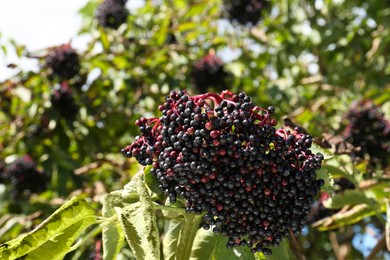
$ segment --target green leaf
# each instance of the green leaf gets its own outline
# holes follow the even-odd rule
[[[226,70],[230,72],[236,77],[241,77],[243,75],[245,68],[244,64],[240,62],[231,62],[226,65]]]
[[[342,170],[338,167],[337,167],[330,165],[324,165],[320,168],[326,170],[330,173],[333,178],[341,178],[341,177],[350,179],[351,181],[354,179],[349,177],[352,176],[348,173]]]
[[[321,168],[320,170],[316,171],[317,177],[317,179],[323,179],[325,182],[323,186],[322,185],[321,190],[326,192],[331,196],[332,196],[334,188],[333,189],[334,181],[331,174],[328,172],[326,168]]]
[[[199,225],[202,218],[202,215],[189,214],[185,214],[184,216],[184,220],[182,222],[182,227],[181,227],[177,246],[178,250],[176,254],[176,258],[179,259],[189,259],[191,255],[192,248],[194,241],[196,235],[199,228]]]
[[[182,225],[182,221],[180,220],[173,219],[169,221],[168,221],[166,225],[166,231],[162,242],[163,244],[163,251],[164,259],[167,260],[172,260],[176,259],[177,245],[180,232]]]
[[[212,259],[213,256],[216,249],[217,241],[217,235],[216,235],[210,230],[205,230],[202,228],[197,231],[197,232],[193,245],[190,259]]]
[[[39,225],[36,229],[25,235],[0,245],[0,259],[15,259],[23,256],[35,259],[62,259],[69,250],[76,238],[88,227],[96,222],[96,217],[94,211],[85,200],[75,197],[72,200],[66,203],[56,211],[47,219]]]
[[[268,258],[262,253],[256,253],[255,256],[256,260],[265,260]]]
[[[333,158],[333,154],[331,153],[329,149],[325,149],[314,143],[313,143],[310,149],[311,150],[313,154],[321,153],[324,157],[324,160],[327,160]]]
[[[50,240],[31,252],[27,254],[27,258],[32,259],[42,260],[53,259],[62,259],[70,251],[68,250],[72,245],[73,243],[80,234],[89,226],[94,223],[88,219],[84,219],[72,225],[61,232]]]
[[[273,247],[271,248],[272,250],[272,255],[265,258],[268,260],[280,260],[278,259],[288,260],[290,259],[289,248],[289,247],[288,243],[286,239],[283,239],[279,246],[277,248]]]
[[[215,234],[210,230],[199,229],[196,235],[191,254],[191,259],[214,259],[235,260],[237,259],[252,260],[256,259],[254,254],[250,251],[249,247],[241,247],[230,249],[226,249],[227,238],[217,234]]]
[[[159,188],[159,184],[156,176],[150,173],[152,166],[153,165],[148,165],[150,166],[145,167],[144,172],[145,180],[146,184],[149,188],[150,189],[154,192],[158,194],[161,194],[161,190]]]
[[[99,27],[100,37],[100,38],[102,45],[103,49],[107,51],[109,49],[110,45],[110,44],[107,33],[106,32],[102,27]]]
[[[389,242],[390,244],[389,238],[390,240],[390,204],[388,199],[387,198],[385,202],[386,204],[386,218],[385,231],[386,239],[387,247]],[[387,249],[389,249],[388,247]]]
[[[177,29],[178,32],[182,32],[194,29],[198,26],[198,24],[194,22],[184,22],[180,24]]]
[[[329,217],[320,220],[313,224],[313,227],[318,227],[318,231],[326,231],[353,224],[365,218],[376,214],[376,210],[366,204],[360,204],[353,207],[346,211],[340,211]]]
[[[347,205],[352,205],[350,206],[361,204],[363,203],[370,204],[370,199],[366,197],[366,195],[360,191],[354,190],[348,190],[336,195],[331,199],[329,199],[323,202],[323,203],[326,208],[333,209],[339,209]]]
[[[79,10],[79,14],[85,17],[93,17],[96,10],[98,6],[98,3],[94,2],[95,1],[91,2],[91,1],[89,2]]]
[[[123,203],[131,204],[139,201],[139,195],[137,191],[137,183],[134,177],[134,179],[124,186],[124,188],[121,195]]]
[[[116,259],[116,257],[123,245],[124,239],[124,234],[119,222],[111,222],[108,226],[104,227],[102,231],[103,251],[103,259]],[[103,217],[109,218],[117,214],[112,206],[118,204],[117,200],[121,200],[121,192],[113,192],[105,196],[103,203],[103,207],[102,211]]]
[[[119,220],[121,225],[124,230],[126,239],[129,245],[137,259],[160,259],[160,243],[157,225],[152,201],[143,181],[141,178],[136,177],[127,185],[127,189],[132,195],[132,190],[135,188],[139,196],[139,201],[127,205],[123,208],[116,208]]]

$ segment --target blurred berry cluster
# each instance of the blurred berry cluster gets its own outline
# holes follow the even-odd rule
[[[228,19],[233,22],[237,22],[242,25],[251,25],[253,26],[257,24],[261,18],[261,13],[264,8],[268,5],[268,1],[262,0],[224,0],[224,10]]]
[[[62,80],[68,80],[72,78],[78,74],[80,70],[80,59],[78,54],[75,49],[72,48],[70,44],[65,44],[58,46],[51,49],[46,57],[46,66],[51,72],[50,77],[55,76]]]
[[[389,164],[390,156],[390,122],[385,119],[383,112],[380,111],[380,108],[375,105],[370,101],[365,100],[357,103],[349,110],[346,117],[348,121],[348,124],[344,130],[344,136],[346,140],[355,146],[360,147],[360,151],[354,153],[355,156],[362,157],[367,153],[370,157],[370,165],[376,165],[378,164],[385,168]]]
[[[61,84],[56,85],[54,89],[52,90],[51,99],[52,106],[59,112],[62,117],[69,119],[73,119],[76,115],[79,109],[75,101],[72,90],[66,82],[62,82]]]
[[[316,155],[311,152],[312,138],[295,130],[281,128],[275,129],[276,121],[271,116],[275,108],[264,109],[253,104],[250,97],[243,93],[236,95],[224,90],[221,94],[208,93],[190,97],[185,91],[177,92],[173,91],[159,108],[163,115],[161,118],[139,119],[136,123],[142,134],[130,145],[123,149],[122,153],[129,157],[134,157],[143,165],[153,165],[151,173],[157,176],[160,189],[168,195],[173,204],[178,195],[186,199],[186,212],[198,214],[206,212],[203,221],[203,229],[209,229],[228,237],[227,248],[245,245],[251,247],[252,252],[262,252],[267,255],[272,253],[269,245],[278,246],[282,238],[291,231],[298,233],[306,224],[311,205],[324,183],[323,179],[316,180],[316,170],[320,169],[323,157],[320,153]]]
[[[24,194],[36,193],[44,191],[49,178],[46,174],[38,170],[36,164],[33,160],[30,155],[25,155],[13,161],[11,164],[2,167],[4,168],[0,172],[0,182],[5,183],[10,183],[12,188],[11,193],[11,197],[15,199],[19,198]]]
[[[96,17],[100,25],[107,28],[117,29],[118,27],[124,23],[126,23],[127,19],[129,13],[125,6],[125,5],[127,1],[125,0],[104,0],[104,1],[98,8]]]
[[[199,93],[205,93],[209,90],[212,89],[219,92],[226,88],[226,80],[228,73],[224,70],[224,66],[222,60],[213,54],[208,54],[197,61],[193,64],[192,73],[192,77],[194,84],[196,88]]]

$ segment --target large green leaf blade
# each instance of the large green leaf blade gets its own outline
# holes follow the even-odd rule
[[[326,231],[353,224],[356,223],[365,218],[376,214],[379,209],[375,207],[371,207],[366,204],[360,204],[354,206],[346,211],[340,211],[329,217],[319,220],[311,225],[320,231]]]
[[[272,255],[266,257],[267,260],[280,260],[278,259],[288,260],[291,258],[289,252],[289,246],[286,238],[282,240],[280,244],[277,248],[273,247],[271,247],[272,251]]]
[[[311,150],[313,154],[320,153],[324,156],[324,160],[327,160],[333,158],[333,154],[331,153],[329,149],[327,149],[323,148],[318,145],[314,143],[313,142],[311,149]]]
[[[48,260],[46,259],[54,260],[58,260],[62,259],[69,251],[65,249],[69,249],[80,234],[88,227],[95,222],[93,218],[85,218],[72,225],[64,230],[56,236],[39,247],[33,251],[27,254],[27,259],[42,260]]]
[[[363,192],[355,190],[347,190],[342,193],[338,194],[331,199],[324,201],[323,203],[326,208],[333,209],[339,209],[347,205],[351,206],[360,204],[365,203],[368,205],[376,203],[370,200]]]
[[[58,259],[68,252],[71,246],[80,233],[88,227],[96,222],[96,218],[94,210],[89,205],[86,201],[80,198],[75,197],[66,203],[57,210],[47,219],[43,222],[35,229],[25,235],[0,245],[0,259],[13,259],[25,256],[25,257],[38,255],[44,257],[46,259]],[[43,254],[48,254],[48,258],[47,257]]]
[[[221,235],[215,234],[210,230],[199,229],[196,236],[194,241],[190,259],[194,260],[197,259],[212,259],[235,260],[239,259],[250,260],[254,260],[255,257],[248,247],[239,247],[231,249],[226,249],[227,238]]]
[[[178,244],[178,239],[182,225],[182,221],[180,220],[173,219],[168,221],[167,225],[166,232],[163,239],[163,251],[164,259],[167,260],[172,260],[176,259],[177,246]]]
[[[124,231],[126,239],[129,245],[137,259],[160,259],[160,243],[155,214],[151,199],[143,181],[137,177],[132,180],[133,184],[129,186],[135,188],[139,196],[139,200],[125,206],[126,207],[116,209],[120,223]]]
[[[212,259],[212,257],[214,253],[217,242],[217,237],[213,232],[209,230],[205,230],[202,228],[203,229],[199,229],[196,235],[193,245],[190,259]]]
[[[201,215],[189,214],[184,214],[184,217],[179,235],[177,247],[178,249],[176,255],[176,259],[189,259],[191,255],[192,249],[193,244],[197,233],[202,216]]]
[[[150,165],[146,167],[145,168],[144,170],[145,182],[149,189],[153,191],[154,193],[159,194],[161,193],[161,190],[159,188],[159,184],[156,176],[151,173],[151,170],[152,166]]]
[[[124,239],[124,234],[119,222],[111,222],[108,226],[104,227],[102,231],[103,251],[103,259],[116,259],[116,257],[123,245]],[[117,214],[112,206],[118,204],[117,201],[121,200],[121,191],[113,192],[105,196],[103,203],[103,210],[102,208],[103,217],[109,218]]]

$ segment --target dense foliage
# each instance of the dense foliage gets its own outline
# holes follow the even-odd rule
[[[271,259],[330,259],[388,257],[386,242],[389,236],[389,191],[390,49],[390,5],[385,1],[242,1],[200,0],[146,1],[139,7],[134,7],[132,1],[110,0],[91,0],[80,12],[84,23],[79,33],[87,42],[85,48],[76,50],[71,41],[39,51],[30,49],[0,36],[2,53],[16,52],[18,56],[38,60],[39,66],[35,71],[24,71],[13,65],[16,75],[0,83],[0,244],[0,258],[46,255],[48,259],[124,258],[129,259],[207,259],[211,257],[218,259],[261,259],[272,250]],[[262,204],[262,208],[245,203],[248,196]],[[251,236],[248,232],[255,224],[264,227]],[[125,149],[125,154],[136,158],[128,159],[119,152],[130,143],[137,144]],[[153,142],[153,150],[141,148],[147,142]],[[296,218],[279,217],[290,211]],[[305,194],[306,200],[288,194]],[[232,211],[247,221],[232,217]],[[172,117],[170,110],[183,115]],[[214,96],[205,92],[223,92]],[[275,241],[279,248],[268,246]],[[286,170],[296,178],[285,176]],[[249,211],[260,216],[251,218]],[[245,2],[247,7],[234,7]]]

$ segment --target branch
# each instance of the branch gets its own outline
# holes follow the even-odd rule
[[[381,237],[378,241],[377,243],[370,253],[365,259],[366,260],[370,260],[374,259],[376,255],[380,252],[385,245],[386,241],[386,237],[385,232],[384,232]]]
[[[302,251],[302,249],[300,245],[292,231],[290,230],[289,238],[288,238],[290,242],[291,249],[296,256],[298,260],[306,260],[306,259]]]

